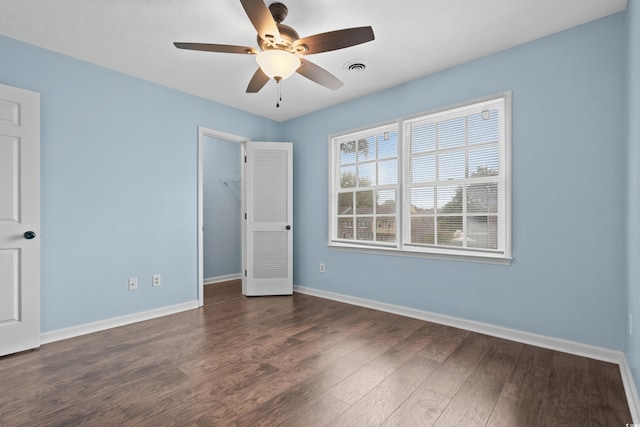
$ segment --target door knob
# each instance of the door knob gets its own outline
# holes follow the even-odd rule
[[[36,237],[36,233],[32,231],[28,231],[24,233],[24,238],[29,240],[34,238]]]
[[[290,225],[286,225],[285,229],[286,227],[286,230],[291,230],[292,227]]]

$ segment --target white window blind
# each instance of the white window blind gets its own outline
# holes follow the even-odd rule
[[[405,161],[406,180],[405,197],[408,202],[405,211],[405,221],[409,224],[405,228],[404,240],[406,245],[419,247],[456,248],[466,250],[505,253],[505,172],[502,166],[505,162],[504,103],[502,98],[405,121],[403,125],[406,152]]]
[[[510,93],[505,93],[485,100],[401,120],[393,124],[338,136],[331,139],[330,246],[372,248],[444,256],[480,257],[510,259],[510,218],[509,163]]]

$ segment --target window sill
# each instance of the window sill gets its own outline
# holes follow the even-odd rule
[[[501,254],[462,254],[430,252],[407,249],[400,249],[389,247],[382,247],[368,246],[337,242],[331,242],[326,246],[331,250],[363,253],[381,255],[401,256],[422,258],[451,261],[504,265],[510,265],[513,259],[512,257],[507,257]]]

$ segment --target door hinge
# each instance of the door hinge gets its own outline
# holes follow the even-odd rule
[[[247,275],[247,271],[245,268],[244,272],[245,278]]]
[[[245,154],[244,158],[244,162],[247,163],[247,157]]]
[[[244,219],[247,220],[247,214],[245,211],[244,215]]]

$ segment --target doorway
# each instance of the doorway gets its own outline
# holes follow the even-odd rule
[[[205,128],[199,126],[198,149],[198,292],[199,306],[205,305],[205,292],[204,285],[222,284],[226,286],[241,279],[243,268],[243,249],[244,241],[242,227],[242,214],[244,210],[243,185],[244,166],[242,161],[243,143],[249,139],[238,136]]]

